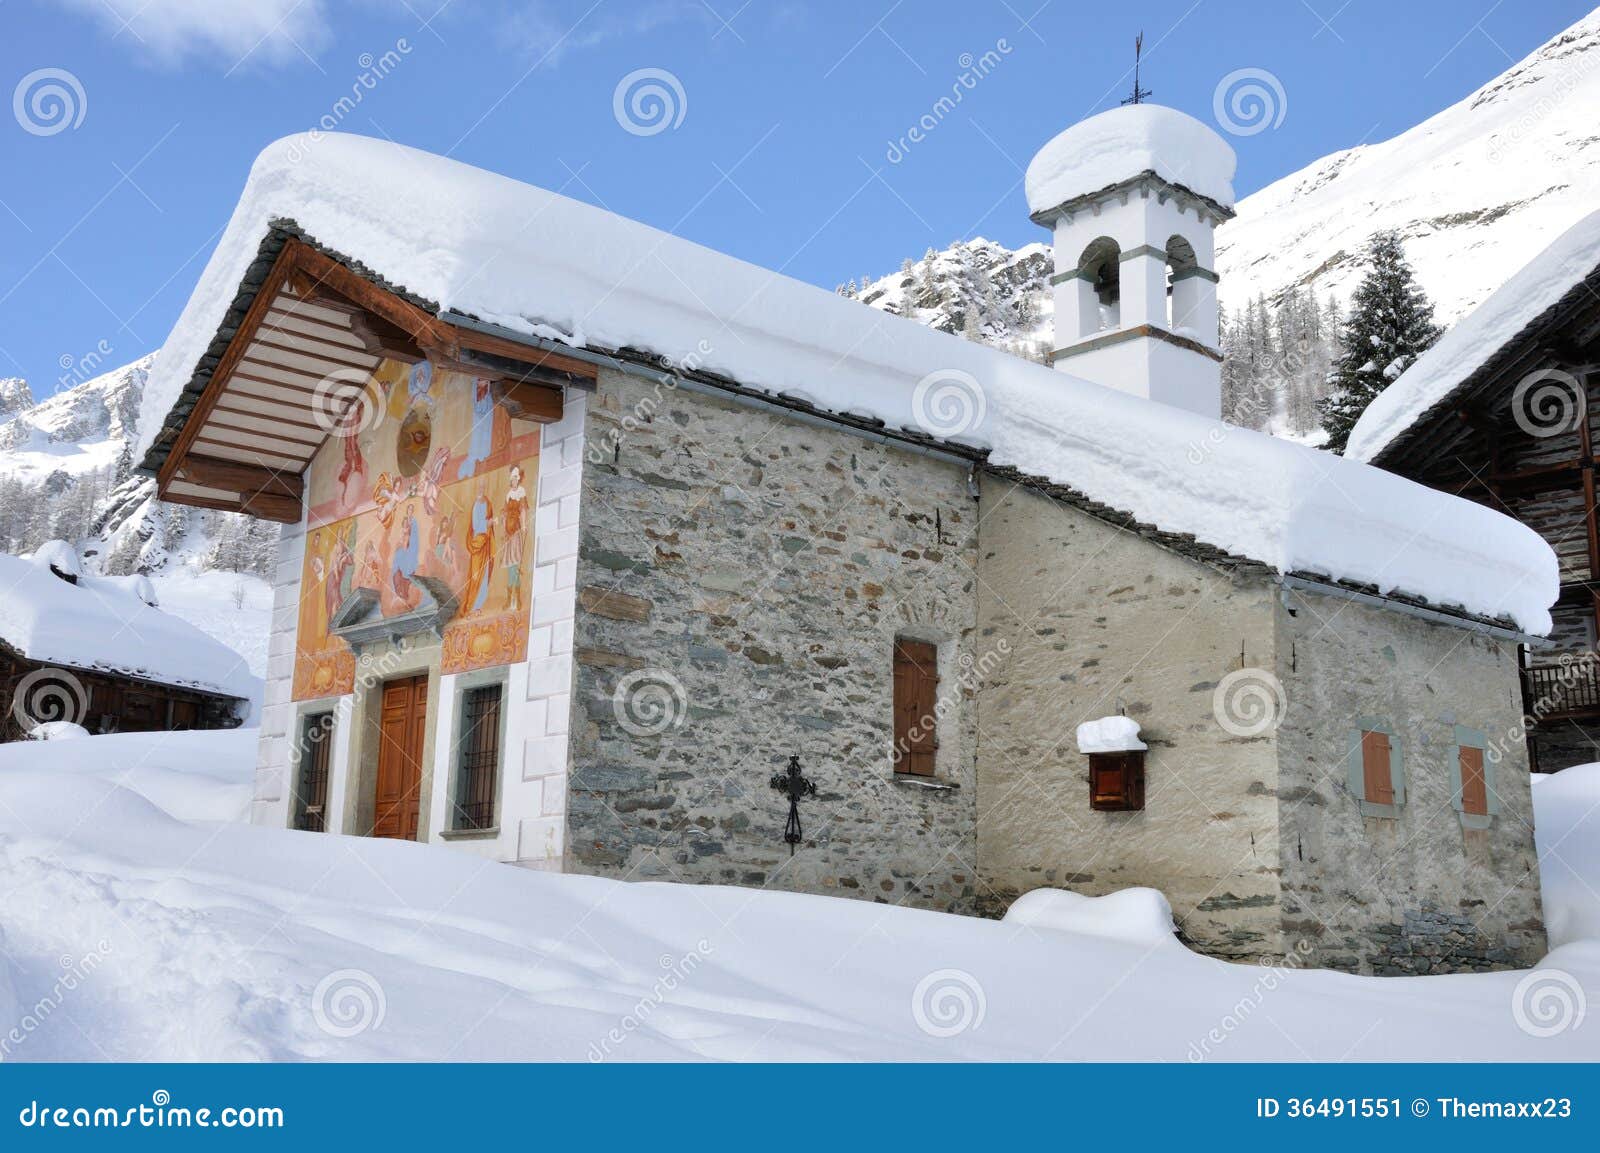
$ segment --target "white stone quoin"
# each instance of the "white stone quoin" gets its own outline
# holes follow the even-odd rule
[[[1071,127],[1046,144],[1028,167],[1026,185],[1031,219],[1054,232],[1055,367],[1078,377],[1214,418],[1220,417],[1220,357],[1213,231],[1232,214],[1235,152],[1216,132],[1188,115],[1159,105],[1137,104],[1110,110]]]

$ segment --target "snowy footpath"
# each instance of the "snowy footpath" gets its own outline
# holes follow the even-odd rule
[[[1137,889],[1095,901],[1046,891],[1028,895],[1002,923],[837,899],[717,887],[629,883],[518,870],[451,848],[252,827],[231,821],[246,802],[256,734],[245,732],[100,737],[0,747],[0,1057],[10,1060],[369,1060],[374,1059],[739,1060],[1166,1060],[1600,1059],[1600,1022],[1581,1015],[1600,1004],[1600,766],[1539,784],[1540,834],[1557,948],[1532,972],[1388,980],[1220,962],[1192,954],[1166,932],[1160,896]]]

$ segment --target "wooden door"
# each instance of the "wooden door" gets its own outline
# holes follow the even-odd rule
[[[424,675],[385,682],[382,688],[380,729],[373,836],[417,839],[428,690],[428,676]]]

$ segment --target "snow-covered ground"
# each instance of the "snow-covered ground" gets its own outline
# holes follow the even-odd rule
[[[1414,1058],[1560,1060],[1600,1058],[1600,1029],[1571,1022],[1578,999],[1600,999],[1600,940],[1566,943],[1530,974],[1384,979],[1223,963],[1191,954],[1167,934],[1159,895],[1137,889],[1096,901],[1045,892],[1029,895],[1006,922],[992,922],[839,899],[717,887],[629,883],[518,870],[448,848],[216,823],[248,789],[254,735],[250,733],[101,736],[0,749],[0,1024],[23,1023],[0,1043],[9,1059],[842,1059],[1357,1060]],[[1540,847],[1580,871],[1593,869],[1599,836],[1600,767],[1539,785],[1540,821],[1558,840]],[[1593,872],[1569,885],[1549,864],[1551,916],[1567,926],[1600,924]],[[1554,801],[1571,817],[1563,825],[1548,812]]]

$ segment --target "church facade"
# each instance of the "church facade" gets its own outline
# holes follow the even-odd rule
[[[1226,959],[1285,958],[1367,973],[1437,972],[1531,964],[1545,952],[1525,750],[1517,743],[1519,623],[1505,614],[1283,564],[1247,543],[1115,497],[1116,483],[1067,477],[1096,432],[1043,425],[1066,464],[1034,466],[982,443],[976,418],[898,426],[874,412],[872,368],[847,357],[779,389],[729,370],[714,330],[683,356],[616,340],[557,342],[438,305],[442,292],[366,264],[319,225],[264,211],[268,227],[196,292],[210,341],[184,346],[184,380],[145,460],[169,499],[241,508],[284,523],[253,820],[269,825],[437,842],[526,867],[625,878],[768,887],[994,917],[1026,890],[1053,885],[1095,895],[1144,884],[1166,893],[1185,941]],[[1084,422],[1212,405],[1217,367],[1209,234],[1230,199],[1156,164],[1032,209],[1057,235],[1057,297],[1079,309],[1056,366],[1075,373],[1087,364],[1137,401],[1058,376],[1085,399]],[[915,403],[994,370],[1050,385],[1052,373],[888,317],[880,319],[933,358],[908,366]],[[1079,746],[1077,725],[1106,716],[1137,721],[1142,742],[1114,756]],[[1198,470],[1241,450],[1226,427],[1181,413]],[[1412,496],[1396,478],[1347,474],[1379,495]],[[860,306],[819,294],[844,330]],[[994,385],[963,399],[1003,409],[1007,396]],[[841,376],[863,403],[832,403]],[[1502,531],[1486,510],[1472,510],[1478,532]],[[1070,220],[1101,220],[1081,246]],[[332,376],[340,404],[318,414]]]

